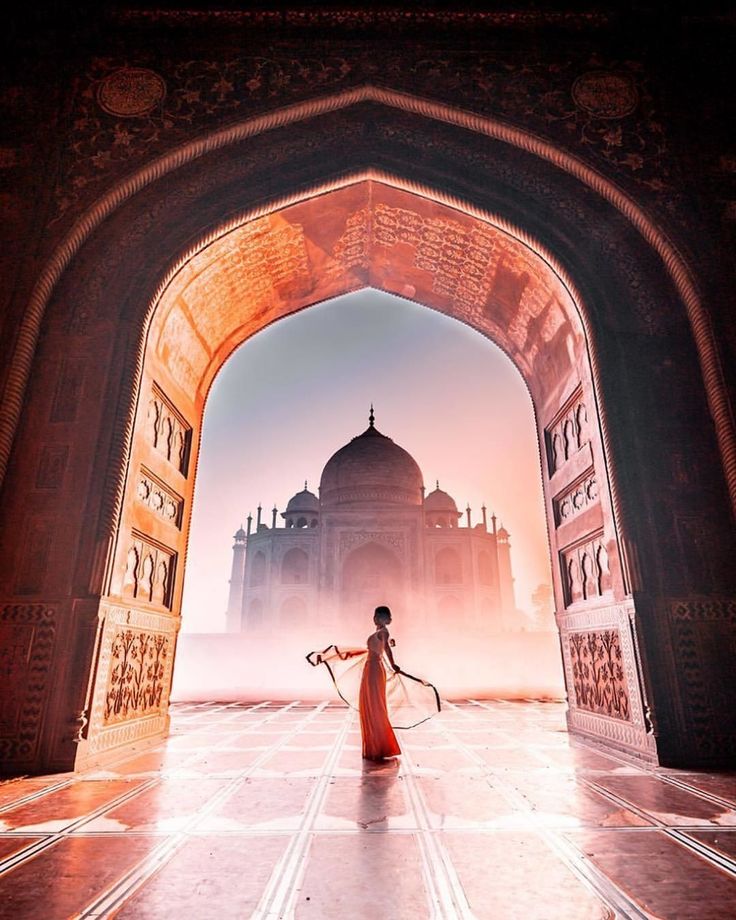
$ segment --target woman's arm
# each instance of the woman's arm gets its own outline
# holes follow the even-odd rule
[[[384,627],[381,631],[381,633],[384,645],[384,651],[394,671],[399,671],[400,667],[394,661],[388,630]]]

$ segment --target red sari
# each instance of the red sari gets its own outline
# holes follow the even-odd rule
[[[362,674],[359,695],[359,707],[362,741],[362,754],[365,759],[378,760],[398,755],[401,751],[389,719],[386,696],[386,671],[383,661],[384,641],[377,631],[367,639],[368,652]]]

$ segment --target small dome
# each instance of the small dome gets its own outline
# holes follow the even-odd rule
[[[307,485],[305,482],[305,488],[290,499],[287,505],[286,511],[282,513],[282,517],[303,513],[311,514],[318,513],[320,509],[320,503],[318,497],[313,493],[307,489]]]
[[[247,539],[247,535],[241,524],[241,526],[234,535],[233,539],[237,541],[243,541]]]
[[[509,532],[501,525],[502,526],[498,529],[497,534],[500,538],[504,539],[508,539],[509,535]]]
[[[454,499],[447,493],[439,488],[438,482],[436,489],[426,496],[424,502],[425,511],[435,513],[445,513],[456,514],[458,517],[462,515],[458,510]]]
[[[320,485],[320,498],[322,507],[358,502],[401,504],[419,506],[422,502],[422,474],[414,458],[406,451],[376,429],[371,415],[370,425],[363,433],[355,437],[332,456],[324,467]]]

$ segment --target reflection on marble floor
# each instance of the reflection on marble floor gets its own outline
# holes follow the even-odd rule
[[[736,774],[713,774],[642,768],[623,757],[609,756],[571,740],[565,732],[563,704],[466,701],[447,705],[439,717],[399,737],[405,754],[399,762],[364,766],[355,715],[334,703],[180,704],[172,709],[172,735],[164,745],[96,772],[21,779],[0,784],[0,918],[51,920],[74,917],[165,918],[372,918],[523,918],[527,920],[595,920],[618,917],[713,920],[736,917]]]

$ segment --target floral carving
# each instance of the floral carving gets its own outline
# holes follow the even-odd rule
[[[630,704],[623,664],[623,658],[618,630],[608,630],[600,632],[581,632],[568,634],[576,704],[578,708],[615,718],[630,721]]]
[[[159,711],[162,707],[164,684],[165,664],[170,652],[170,637],[162,634],[135,631],[131,629],[123,629],[116,634],[112,644],[110,675],[105,700],[104,718],[107,723],[148,715]]]
[[[272,46],[268,56],[231,55],[215,60],[166,60],[158,56],[155,63],[167,80],[145,68],[123,68],[111,57],[94,59],[75,103],[67,156],[56,192],[57,215],[92,199],[110,173],[123,171],[203,130],[237,120],[271,107],[369,83],[386,85],[427,98],[448,99],[481,114],[492,114],[527,125],[533,130],[628,174],[637,184],[657,193],[674,194],[666,137],[655,115],[657,106],[640,63],[590,60],[581,74],[579,62],[561,56],[535,61],[508,54],[447,51],[441,55],[417,42],[414,55],[368,46],[362,51],[351,49],[350,54],[293,55],[293,48]]]

